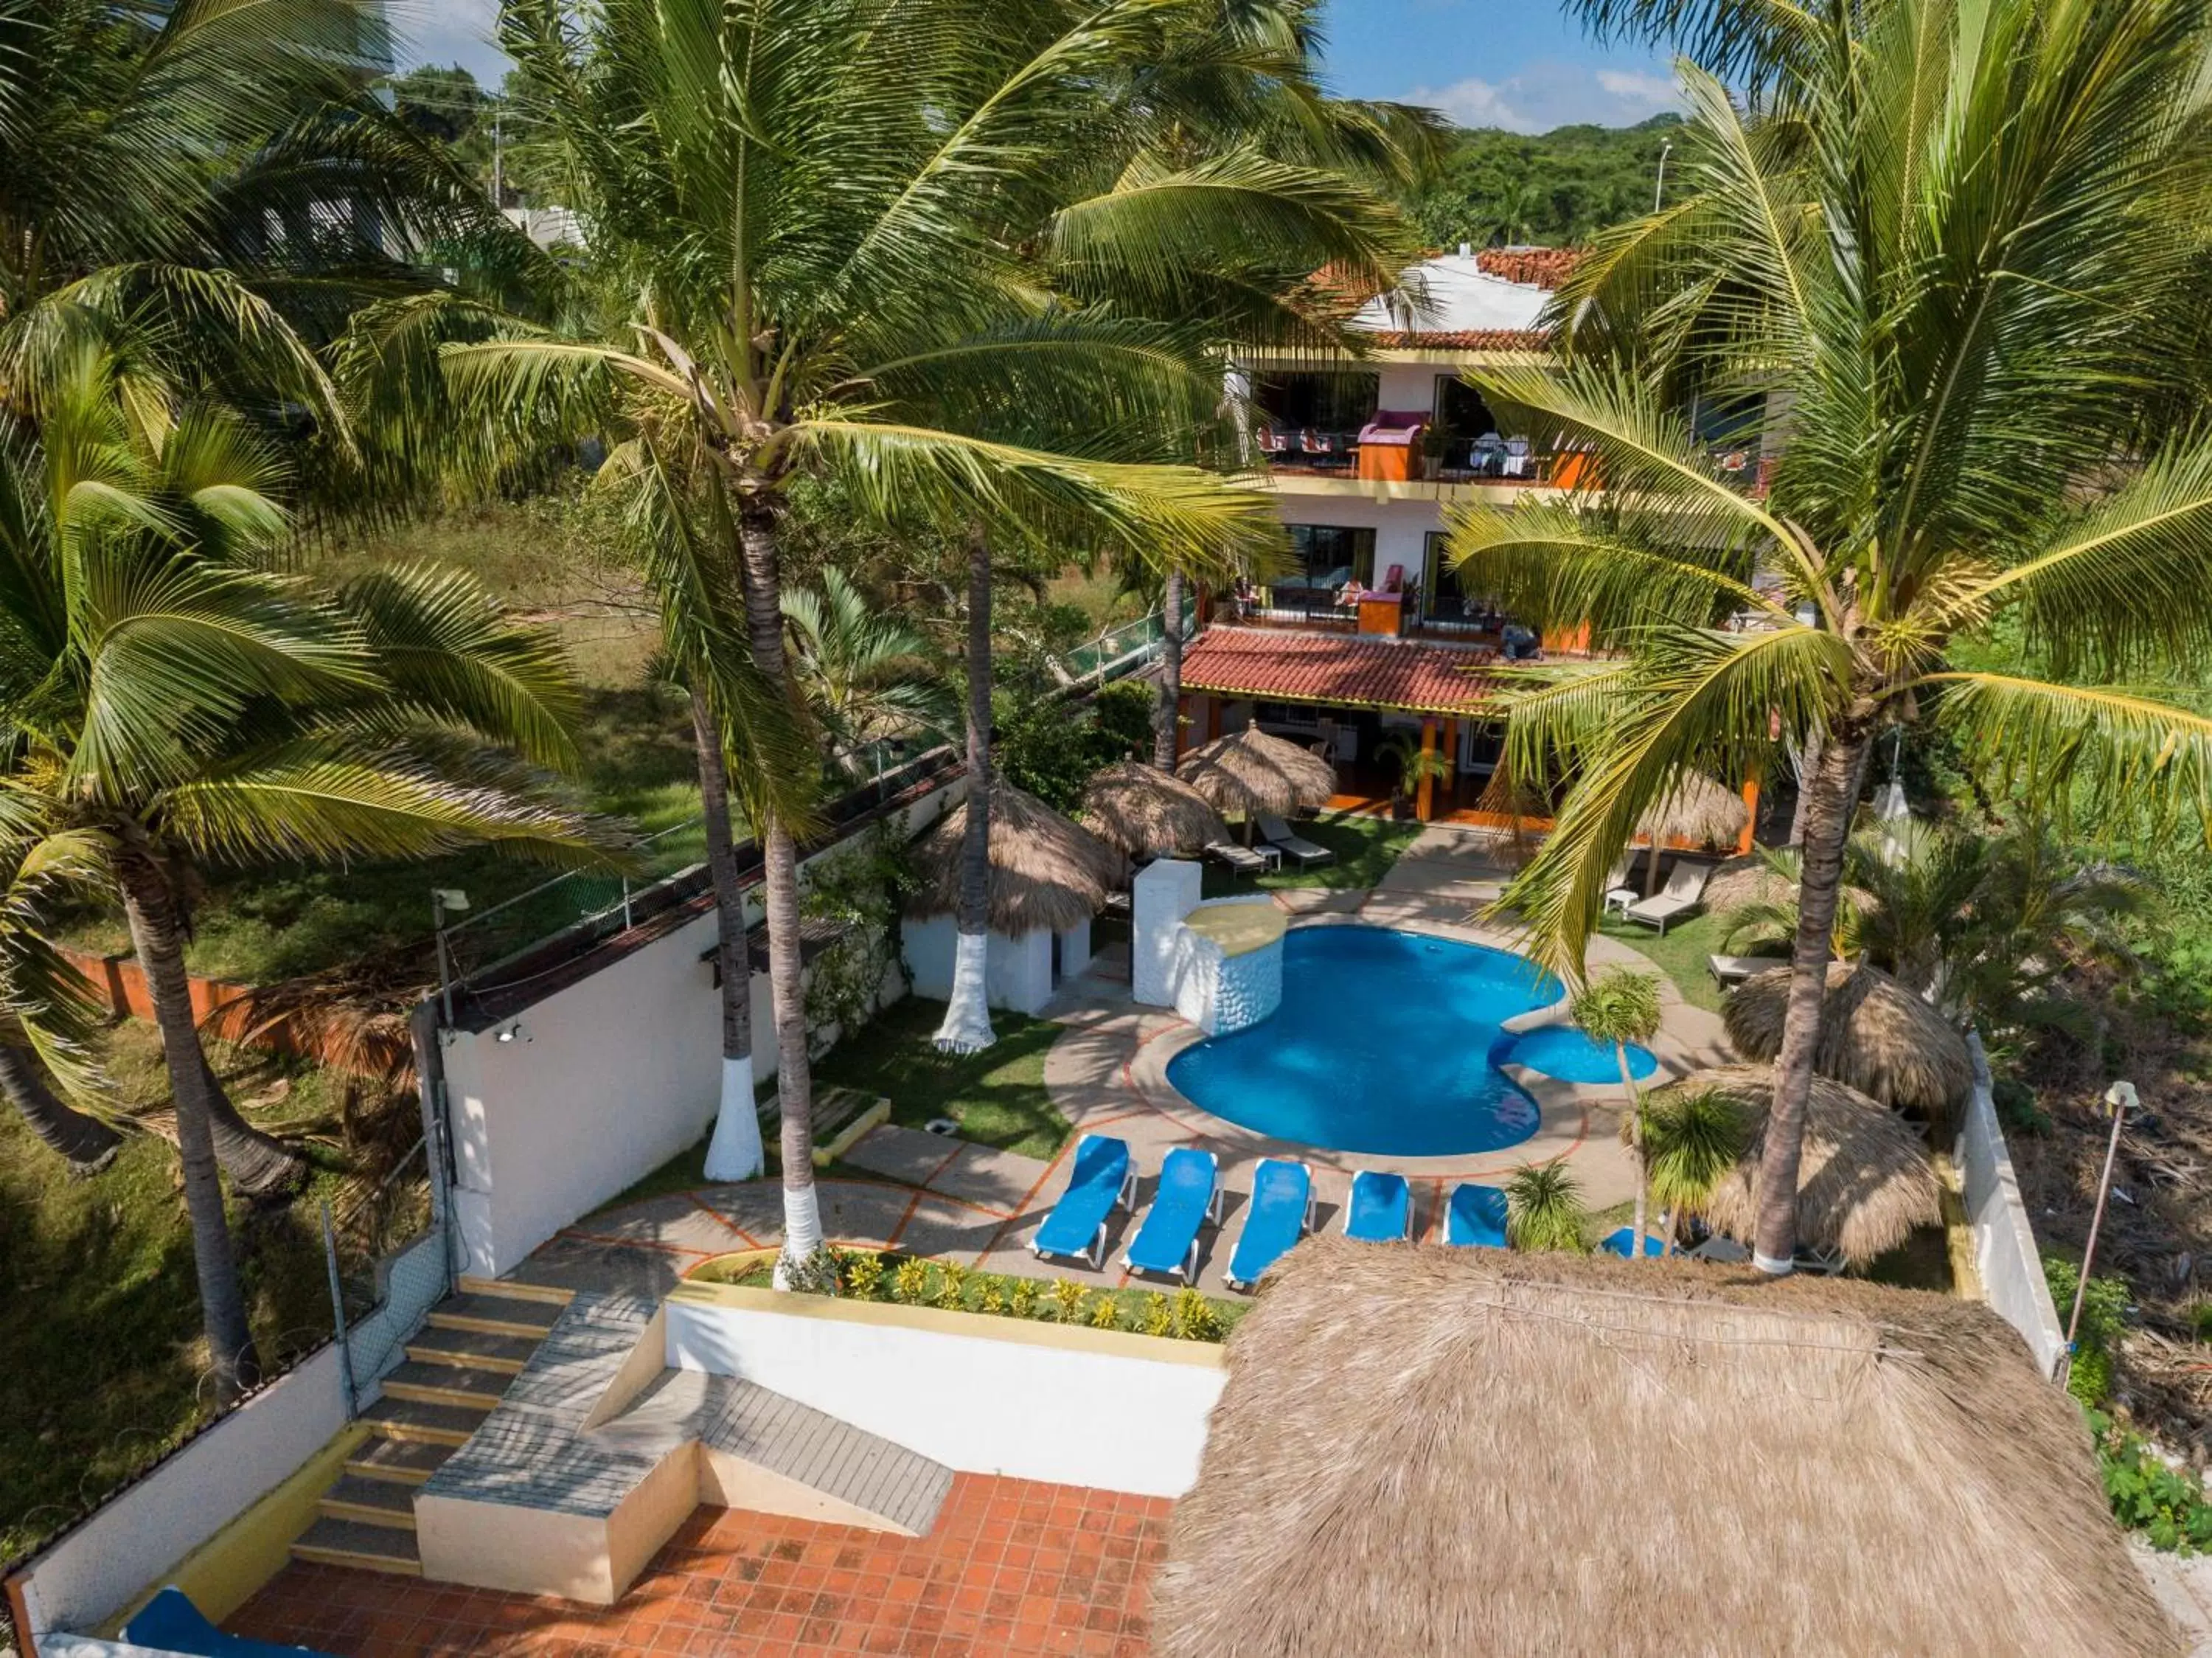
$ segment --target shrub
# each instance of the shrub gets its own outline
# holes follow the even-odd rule
[[[817,1249],[803,1259],[784,1262],[785,1283],[789,1291],[831,1296],[839,1293],[840,1264],[836,1253],[825,1246]]]
[[[908,1305],[918,1305],[925,1299],[929,1268],[924,1260],[910,1258],[900,1263],[893,1276],[892,1292],[895,1301]]]
[[[2124,1330],[2130,1299],[2129,1285],[2115,1277],[2092,1276],[2083,1303],[2068,1382],[2069,1392],[2087,1408],[2102,1405],[2111,1393],[2113,1360]],[[2042,1259],[2045,1278],[2062,1322],[2069,1317],[2080,1283],[2079,1268],[2065,1258],[2046,1253]]]
[[[963,1310],[969,1269],[957,1264],[948,1262],[940,1266],[941,1277],[934,1304],[944,1310]]]
[[[1153,724],[1158,692],[1151,682],[1139,679],[1125,679],[1105,685],[1096,695],[1093,704],[1097,744],[1103,763],[1149,753],[1153,738]]]
[[[1210,1301],[1194,1288],[1185,1287],[1175,1298],[1175,1318],[1176,1332],[1182,1338],[1198,1341],[1219,1341],[1223,1332],[1222,1319]]]
[[[1175,1326],[1174,1312],[1164,1292],[1155,1291],[1147,1295],[1143,1304],[1138,1327],[1145,1335],[1163,1338],[1170,1337]]]
[[[1019,1277],[1013,1281],[1011,1291],[1009,1310],[1013,1317],[1026,1319],[1033,1317],[1036,1313],[1042,1287],[1036,1280]]]
[[[1522,1166],[1506,1181],[1509,1240],[1514,1249],[1585,1253],[1589,1214],[1583,1201],[1578,1181],[1563,1163]]]
[[[2002,1127],[2008,1131],[2039,1136],[2047,1134],[2052,1126],[2051,1116],[2039,1105],[2033,1088],[2016,1077],[1999,1077],[1992,1082],[1992,1098]]]
[[[882,1254],[872,1252],[850,1252],[842,1257],[844,1293],[854,1299],[874,1300],[880,1296],[885,1276],[885,1264]]]
[[[1007,1311],[1007,1299],[1004,1280],[995,1276],[986,1276],[982,1280],[977,1310],[986,1314],[1002,1315]]]
[[[1085,1287],[1068,1280],[1058,1280],[1052,1285],[1051,1295],[1060,1322],[1070,1324],[1077,1321],[1088,1293]]]
[[[1115,1298],[1109,1295],[1102,1295],[1092,1308],[1088,1321],[1091,1327],[1104,1330],[1115,1329],[1120,1322],[1120,1309]]]
[[[2212,1549],[2212,1508],[2201,1481],[2190,1473],[2172,1469],[2142,1437],[2129,1432],[2101,1411],[2091,1411],[2086,1413],[2095,1437],[2103,1483],[2115,1517],[2124,1527],[2139,1532],[2154,1548],[2191,1554]]]

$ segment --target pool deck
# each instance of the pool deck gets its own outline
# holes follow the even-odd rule
[[[1535,1136],[1504,1151],[1462,1157],[1393,1158],[1337,1154],[1271,1140],[1202,1112],[1166,1082],[1166,1064],[1200,1035],[1171,1010],[1137,1006],[1128,997],[1127,949],[1114,949],[1065,988],[1049,1012],[1066,1028],[1045,1058],[1045,1084],[1077,1133],[1049,1162],[887,1125],[867,1134],[842,1160],[858,1174],[817,1182],[825,1230],[838,1243],[957,1259],[987,1271],[1117,1286],[1133,1282],[1117,1259],[1134,1228],[1134,1214],[1117,1214],[1109,1226],[1108,1267],[1096,1273],[1078,1263],[1037,1260],[1026,1246],[1066,1183],[1066,1165],[1080,1133],[1103,1131],[1127,1141],[1140,1176],[1135,1214],[1148,1204],[1164,1152],[1179,1144],[1212,1149],[1221,1161],[1226,1198],[1223,1224],[1201,1234],[1200,1287],[1226,1295],[1222,1277],[1251,1188],[1251,1166],[1266,1155],[1298,1156],[1315,1170],[1322,1228],[1338,1226],[1352,1171],[1392,1169],[1413,1181],[1416,1238],[1438,1237],[1451,1185],[1463,1179],[1496,1181],[1525,1162],[1565,1160],[1580,1178],[1589,1205],[1601,1210],[1633,1197],[1632,1168],[1617,1138],[1622,1102],[1619,1086],[1579,1086],[1508,1067],[1542,1111]],[[584,1218],[545,1244],[514,1276],[573,1288],[664,1293],[684,1272],[714,1253],[775,1246],[781,1239],[781,1193],[773,1180],[669,1195]],[[1503,877],[1482,835],[1437,827],[1423,834],[1374,890],[1289,889],[1272,895],[1293,925],[1365,923],[1511,949],[1513,935],[1470,920],[1498,891]],[[1686,1003],[1662,973],[1664,1025],[1652,1047],[1662,1071],[1650,1083],[1731,1058],[1718,1017]],[[1653,965],[1618,940],[1594,936],[1589,948],[1593,966]]]

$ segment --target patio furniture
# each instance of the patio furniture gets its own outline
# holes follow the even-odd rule
[[[1625,911],[1628,905],[1637,901],[1639,895],[1634,887],[1629,884],[1629,875],[1634,862],[1634,853],[1631,851],[1623,854],[1610,869],[1606,877],[1606,889],[1603,895],[1602,911],[1609,913],[1617,910]]]
[[[1712,954],[1708,957],[1709,971],[1717,984],[1725,989],[1744,981],[1767,969],[1787,964],[1778,958],[1723,954]]]
[[[1089,1133],[1078,1145],[1067,1187],[1031,1240],[1030,1249],[1041,1259],[1049,1256],[1085,1259],[1095,1271],[1103,1265],[1107,1223],[1115,1208],[1130,1209],[1133,1203],[1135,1175],[1127,1143],[1116,1137]]]
[[[191,1655],[194,1658],[321,1658],[313,1649],[273,1643],[226,1633],[211,1623],[182,1590],[173,1585],[162,1588],[125,1624],[121,1636],[133,1650]]]
[[[1245,848],[1226,841],[1208,842],[1204,850],[1206,856],[1227,866],[1236,875],[1255,876],[1267,873],[1273,866],[1266,856],[1255,850]]]
[[[1604,1238],[1598,1245],[1598,1250],[1625,1259],[1632,1257],[1632,1227],[1623,1226]],[[1647,1259],[1658,1258],[1662,1253],[1664,1247],[1662,1239],[1648,1234],[1644,1238],[1643,1255]]]
[[[1662,937],[1668,923],[1694,913],[1702,907],[1704,890],[1711,874],[1710,865],[1684,861],[1677,863],[1662,890],[1655,896],[1627,905],[1621,912],[1626,919],[1656,927]]]
[[[1263,1159],[1254,1171],[1252,1201],[1224,1277],[1231,1289],[1248,1289],[1278,1259],[1312,1229],[1316,1206],[1311,1172],[1304,1162],[1288,1159]]]
[[[1692,1258],[1724,1265],[1740,1265],[1752,1260],[1752,1252],[1739,1242],[1718,1234],[1714,1234],[1686,1252]]]
[[[1355,1173],[1345,1210],[1344,1235],[1352,1239],[1375,1242],[1410,1240],[1412,1228],[1411,1192],[1404,1177],[1395,1173],[1364,1170]]]
[[[1207,1220],[1219,1223],[1222,1200],[1218,1161],[1212,1152],[1188,1147],[1176,1147],[1165,1155],[1154,1200],[1121,1259],[1128,1271],[1180,1276],[1186,1285],[1194,1282],[1197,1272],[1200,1229]]]
[[[1295,859],[1301,868],[1333,861],[1335,856],[1334,850],[1294,833],[1284,819],[1279,816],[1261,815],[1256,820],[1260,833],[1279,854]]]
[[[1507,1194],[1501,1189],[1467,1181],[1455,1186],[1450,1197],[1446,1222],[1446,1242],[1451,1246],[1504,1248],[1509,1247],[1506,1228],[1508,1214]]]

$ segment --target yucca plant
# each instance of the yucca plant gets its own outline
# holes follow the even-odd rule
[[[1626,1100],[1629,1147],[1638,1166],[1632,1236],[1638,1240],[1631,1259],[1639,1259],[1647,1221],[1647,1173],[1641,1136],[1643,1116],[1627,1050],[1630,1045],[1650,1044],[1660,1028],[1662,1013],[1658,975],[1616,966],[1601,972],[1574,994],[1568,1009],[1569,1021],[1593,1041],[1613,1048]]]
[[[36,387],[37,425],[0,426],[0,724],[9,738],[0,829],[26,866],[77,870],[119,899],[162,1038],[216,1391],[226,1401],[255,1380],[258,1368],[226,1222],[215,1137],[217,1095],[194,1017],[183,955],[199,864],[429,856],[483,842],[562,863],[602,858],[612,832],[562,801],[536,765],[568,764],[576,692],[552,637],[508,619],[469,577],[424,568],[378,570],[333,588],[282,571],[284,475],[270,452],[223,411],[176,403],[129,363],[84,348]]]
[[[1662,1255],[1671,1254],[1680,1220],[1703,1212],[1717,1185],[1742,1156],[1747,1133],[1743,1115],[1734,1099],[1717,1090],[1684,1086],[1656,1092],[1645,1101],[1638,1115],[1642,1148],[1638,1159],[1653,1200],[1672,1213],[1675,1222],[1662,1240]]]
[[[1684,61],[1680,202],[1605,236],[1557,296],[1568,360],[1560,375],[1479,374],[1486,397],[1589,451],[1607,495],[1538,510],[1455,512],[1450,552],[1462,579],[1542,628],[1584,623],[1616,658],[1553,674],[1513,708],[1508,765],[1533,775],[1564,758],[1577,779],[1542,850],[1508,892],[1547,960],[1571,968],[1598,917],[1606,874],[1642,813],[1693,770],[1734,778],[1759,772],[1780,737],[1807,751],[1801,885],[1788,1017],[1759,1185],[1758,1265],[1784,1273],[1794,1253],[1797,1170],[1844,844],[1876,734],[1927,723],[2054,812],[2079,796],[2106,814],[2200,816],[2212,793],[2212,719],[2125,686],[2154,659],[2201,677],[2212,658],[2212,444],[2191,423],[2199,405],[2207,156],[2201,141],[2201,72],[2212,27],[2206,0],[2003,0],[1969,9],[1949,0],[1887,0],[1832,9],[1589,0],[1586,15],[1681,40],[1765,88],[1755,113],[1708,67]],[[1703,454],[1680,407],[1690,393],[1763,406],[1771,493],[1733,488]],[[2002,624],[2022,665],[1991,667],[1972,649]]]
[[[1587,1253],[1590,1215],[1582,1196],[1580,1182],[1564,1161],[1521,1166],[1505,1181],[1508,1210],[1506,1230],[1510,1245],[1517,1250]]]

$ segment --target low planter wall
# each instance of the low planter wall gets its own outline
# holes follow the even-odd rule
[[[1195,1483],[1209,1416],[1225,1378],[1222,1346],[960,1313],[693,1283],[679,1285],[665,1301],[668,1364],[749,1379],[959,1471],[1173,1498]]]
[[[1976,1266],[1988,1303],[2021,1333],[2045,1376],[2053,1376],[2065,1346],[2063,1329],[2043,1273],[2039,1252],[1995,1108],[1986,1058],[1978,1035],[1968,1039],[1975,1079],[1954,1153],[1961,1177],[1963,1200],[1974,1239]]]

